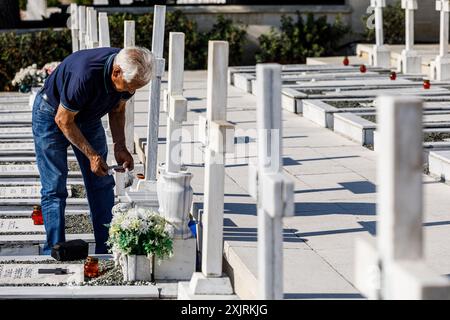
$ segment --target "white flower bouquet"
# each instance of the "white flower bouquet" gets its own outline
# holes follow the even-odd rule
[[[122,255],[139,255],[154,256],[163,259],[171,257],[173,253],[173,241],[168,231],[169,222],[151,210],[145,209],[128,208],[123,206],[115,206],[113,209],[113,217],[110,226],[108,243],[111,247],[111,250],[115,256]]]
[[[54,70],[58,66],[60,62],[52,62],[45,65],[42,69],[38,69],[36,64],[31,65],[25,68],[21,68],[19,72],[17,72],[12,82],[12,86],[18,86],[20,92],[30,92],[32,87],[38,87],[43,85],[45,80]]]

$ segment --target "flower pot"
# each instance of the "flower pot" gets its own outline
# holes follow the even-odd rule
[[[145,255],[120,255],[119,260],[120,258],[120,264],[122,269],[124,281],[152,281],[152,258]]]
[[[172,224],[170,227],[173,238],[184,239],[192,238],[192,234],[188,225],[190,220],[189,215],[192,203],[193,191],[190,182],[192,178],[192,174],[188,172],[181,172],[173,173],[161,171],[158,181],[158,185],[157,191],[159,203],[159,212],[164,218]]]

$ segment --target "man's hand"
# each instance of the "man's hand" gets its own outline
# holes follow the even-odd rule
[[[108,173],[108,166],[101,156],[99,155],[95,155],[90,158],[90,167],[92,172],[98,176],[106,176]]]
[[[132,156],[126,148],[125,146],[116,146],[115,144],[114,148],[114,152],[115,158],[117,162],[119,165],[123,165],[124,168],[128,168],[130,171],[134,169],[134,161]]]

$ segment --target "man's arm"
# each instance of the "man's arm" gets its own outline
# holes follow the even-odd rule
[[[62,106],[59,106],[55,118],[55,122],[68,140],[75,146],[89,159],[92,172],[99,176],[103,176],[107,175],[108,170],[108,166],[102,158],[92,147],[81,132],[75,122],[75,117],[78,112],[73,112],[68,110]]]
[[[125,114],[126,100],[120,100],[118,106],[112,110],[109,114],[109,123],[113,141],[114,143],[114,152],[116,160],[120,164],[124,164],[124,167],[128,168],[133,171],[134,166],[134,162],[132,156],[126,148],[125,129]]]

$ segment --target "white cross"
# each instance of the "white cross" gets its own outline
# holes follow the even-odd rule
[[[127,101],[127,104],[125,110],[125,127],[124,127],[126,147],[129,152],[133,154],[135,152],[134,143],[134,96]],[[130,47],[135,45],[135,21],[131,20],[124,20],[124,48]],[[115,172],[116,186],[116,193],[118,196],[122,196],[126,194],[125,187],[125,174],[123,173]]]
[[[414,42],[414,11],[418,9],[418,5],[417,0],[402,0],[402,8],[405,9],[406,31],[406,50],[409,50],[407,51],[413,50]]]
[[[164,73],[165,60],[163,58],[164,33],[166,6],[155,5],[154,8],[153,29],[152,46],[152,52],[155,58],[155,78],[150,82],[149,101],[149,112],[147,125],[147,140],[146,155],[145,178],[146,181],[156,181],[157,163],[158,139],[160,104],[160,95],[161,79]]]
[[[78,8],[76,4],[72,3],[70,6],[71,27],[72,43],[72,51],[75,52],[79,50],[79,25],[78,12]]]
[[[109,24],[107,14],[106,12],[100,12],[98,17],[99,33],[99,47],[110,47],[110,41]]]
[[[83,50],[86,49],[86,7],[84,6],[79,6],[78,8],[78,12],[79,32],[79,50]]]
[[[436,10],[440,12],[440,56],[443,57],[448,55],[449,39],[449,20],[450,4],[450,0],[436,0]]]
[[[131,153],[135,153],[134,140],[134,109],[135,111],[134,102],[134,96],[127,102],[127,105],[125,111],[125,131],[126,147]],[[135,21],[126,20],[128,21],[124,21],[124,48],[135,46]]]
[[[184,45],[185,37],[184,33],[176,32],[171,32],[169,38],[169,69],[167,100],[168,117],[167,120],[167,135],[166,158],[166,172],[179,172],[181,169],[181,145],[182,135],[181,137],[182,122],[187,120],[187,100],[183,96],[184,58]]]
[[[257,200],[258,212],[258,265],[259,299],[283,299],[283,229],[282,218],[292,216],[294,212],[293,189],[295,184],[282,173],[282,130],[281,107],[281,66],[277,64],[261,64],[256,67],[257,87],[257,111],[258,133],[258,165],[251,163],[249,167],[249,194]]]
[[[222,41],[209,41],[208,54],[207,104],[206,131],[207,141],[205,151],[205,185],[204,209],[202,217],[203,234],[202,237],[202,272],[204,276],[222,277],[223,237],[224,188],[225,170],[224,165],[226,153],[233,152],[234,146],[234,126],[226,120],[227,88],[227,75],[229,48],[228,42]]]
[[[366,296],[373,299],[450,299],[450,281],[434,273],[426,264],[424,260],[423,235],[423,197],[422,176],[423,158],[422,103],[419,99],[406,97],[399,98],[391,97],[382,97],[377,100],[378,129],[380,142],[383,146],[379,154],[377,174],[378,187],[377,212],[378,219],[377,228],[377,247],[368,241],[358,240],[356,247],[356,255],[355,282],[358,289]]]
[[[371,5],[375,10],[375,19],[376,41],[376,45],[379,46],[383,46],[384,44],[383,23],[383,8],[386,7],[386,1],[384,0],[371,0]]]

